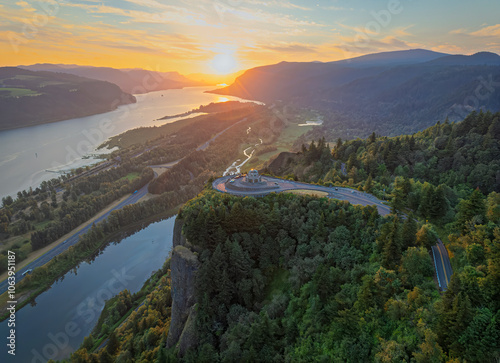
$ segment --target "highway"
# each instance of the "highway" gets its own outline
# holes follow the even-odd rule
[[[30,269],[34,269],[47,263],[54,257],[67,250],[71,246],[79,242],[79,237],[87,232],[91,228],[93,224],[96,224],[108,217],[112,211],[120,209],[127,205],[134,204],[148,193],[148,187],[149,183],[148,183],[135,193],[133,193],[124,201],[91,223],[88,223],[86,226],[63,242],[56,246],[46,253],[16,272],[16,283],[19,283],[24,277],[22,273]],[[8,288],[7,280],[5,280],[0,283],[0,294],[3,294]]]
[[[448,252],[446,248],[440,239],[438,239],[438,243],[434,246],[432,246],[432,253],[439,286],[442,291],[446,290],[450,280],[453,272],[449,258]]]

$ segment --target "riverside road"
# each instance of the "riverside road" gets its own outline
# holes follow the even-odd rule
[[[149,182],[146,185],[132,194],[125,200],[109,211],[104,214],[93,222],[88,224],[70,237],[46,253],[16,272],[16,284],[23,279],[23,273],[28,270],[32,270],[49,262],[51,259],[65,251],[70,247],[78,243],[80,236],[86,233],[92,226],[107,218],[114,210],[118,210],[127,205],[134,204],[148,193],[148,188]],[[7,291],[8,286],[7,279],[6,279],[0,283],[0,295]]]

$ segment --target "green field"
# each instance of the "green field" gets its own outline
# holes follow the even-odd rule
[[[133,172],[121,178],[120,179],[120,180],[124,180],[131,181],[139,177],[141,175],[137,172]]]
[[[327,192],[312,190],[302,189],[299,189],[295,190],[291,190],[286,192],[288,193],[300,195],[309,195],[319,197],[325,197],[329,194]]]
[[[16,75],[10,78],[10,79],[27,80],[39,80],[43,79],[43,77],[31,75]]]
[[[298,126],[300,122],[296,124],[291,122],[283,131],[276,142],[276,146],[284,148],[288,147],[289,149],[297,139],[299,137],[312,129],[315,126]]]
[[[29,96],[33,96],[40,95],[41,93],[34,91],[30,89],[22,88],[0,88],[0,96],[7,97],[16,97]]]

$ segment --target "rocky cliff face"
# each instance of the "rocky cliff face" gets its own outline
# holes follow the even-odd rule
[[[197,341],[196,332],[194,326],[196,310],[194,293],[195,279],[196,273],[199,267],[199,262],[196,253],[192,251],[192,247],[182,234],[183,220],[177,218],[174,226],[173,243],[174,248],[172,254],[170,265],[171,269],[172,309],[170,326],[166,344],[167,348],[177,345],[181,357],[189,349],[196,346]]]

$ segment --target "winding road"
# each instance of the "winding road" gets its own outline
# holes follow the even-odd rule
[[[261,196],[275,192],[284,192],[294,190],[308,190],[324,192],[328,193],[327,197],[350,202],[351,204],[367,206],[368,205],[375,205],[380,215],[385,216],[391,213],[391,208],[374,196],[370,194],[347,188],[337,187],[329,187],[287,180],[265,176],[262,178],[275,185],[273,189],[266,189],[250,188],[239,190],[236,188],[227,187],[230,181],[235,176],[225,176],[215,180],[212,184],[212,188],[221,192],[241,196]],[[439,287],[442,291],[446,290],[453,272],[449,258],[448,252],[442,241],[438,239],[438,243],[432,247],[432,252],[438,283]]]
[[[389,215],[392,209],[377,198],[370,194],[358,191],[353,189],[340,187],[330,187],[310,184],[306,183],[287,180],[265,176],[264,179],[276,185],[273,189],[261,189],[255,188],[255,190],[236,190],[227,187],[228,182],[235,176],[225,176],[214,181],[212,185],[214,189],[224,193],[229,193],[234,195],[247,196],[259,196],[275,192],[281,192],[295,190],[306,190],[319,191],[328,193],[328,197],[336,199],[349,201],[351,204],[367,206],[368,205],[375,205],[382,216]]]

